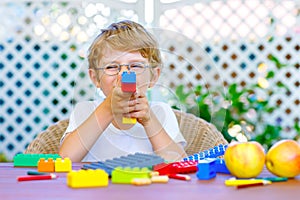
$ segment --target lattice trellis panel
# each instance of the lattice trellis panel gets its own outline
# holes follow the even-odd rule
[[[241,87],[258,82],[258,80],[265,75],[257,69],[260,63],[265,63],[268,69],[275,70],[274,64],[267,59],[270,54],[274,56],[283,63],[290,66],[283,69],[276,73],[273,82],[269,82],[269,87],[273,87],[276,83],[281,82],[289,86],[290,92],[275,91],[278,92],[272,98],[272,103],[280,108],[269,117],[268,121],[273,122],[278,121],[284,127],[283,136],[290,137],[296,133],[292,129],[295,121],[299,121],[300,117],[298,112],[299,108],[299,77],[300,73],[299,69],[300,65],[299,60],[300,38],[300,18],[299,14],[300,6],[300,1],[276,1],[272,0],[266,1],[233,1],[201,1],[177,2],[167,6],[162,6],[160,11],[155,12],[160,14],[159,19],[160,26],[180,33],[200,44],[214,61],[216,68],[207,68],[205,65],[201,67],[206,69],[205,74],[201,74],[199,81],[195,76],[192,80],[190,74],[186,77],[187,72],[182,75],[181,71],[175,73],[172,77],[181,77],[183,81],[188,78],[189,82],[181,82],[188,86],[206,83],[208,87],[217,83],[226,86],[232,83],[238,83]],[[183,45],[178,46],[186,55],[185,60],[195,59],[195,56],[188,53],[192,50],[199,51],[199,48],[195,49],[195,44],[187,42]],[[178,61],[177,63],[168,63],[171,68],[179,68],[187,68],[191,63],[182,63]],[[170,86],[171,88],[176,80],[171,80]],[[176,46],[176,40],[172,45]],[[197,69],[197,65],[192,67]]]
[[[46,127],[62,119],[68,118],[74,102],[92,98],[97,94],[92,87],[86,73],[87,65],[84,59],[89,45],[102,28],[113,22],[123,18],[137,20],[135,4],[127,4],[127,9],[119,9],[111,8],[102,3],[93,3],[74,1],[58,3],[35,1],[31,2],[0,3],[0,15],[1,19],[0,26],[0,71],[1,77],[0,84],[1,96],[0,103],[1,107],[0,126],[0,152],[4,152],[11,159],[15,153],[22,152],[33,138]]]
[[[0,123],[0,152],[4,152],[11,159],[15,153],[22,151],[35,135],[49,125],[61,119],[68,118],[74,102],[88,99],[98,95],[89,82],[86,72],[87,65],[84,59],[89,45],[101,28],[105,27],[112,22],[125,18],[139,21],[144,23],[144,1],[129,3],[114,1],[66,1],[62,3],[55,1],[44,2],[36,1],[1,1],[0,5],[0,89],[1,93],[0,104],[1,108]],[[242,86],[256,82],[261,75],[256,66],[263,61],[270,68],[275,67],[266,58],[271,53],[284,63],[292,65],[276,74],[275,82],[281,81],[288,85],[291,90],[288,94],[278,93],[272,101],[281,108],[269,120],[280,120],[287,129],[285,133],[289,136],[293,134],[289,129],[295,120],[299,120],[299,79],[300,75],[299,66],[300,33],[299,10],[299,1],[285,1],[269,0],[265,1],[251,0],[205,1],[193,0],[171,3],[161,3],[155,0],[154,23],[149,27],[158,27],[155,32],[161,44],[165,65],[159,85],[170,93],[179,84],[184,84],[190,87],[199,83],[211,87],[217,85],[223,86],[235,82]]]

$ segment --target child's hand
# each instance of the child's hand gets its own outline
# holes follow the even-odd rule
[[[136,118],[138,122],[144,126],[146,126],[150,120],[150,109],[148,101],[145,94],[136,92],[133,95],[130,99],[128,103],[128,108],[129,112],[126,113],[122,116],[126,117],[131,118]]]
[[[133,94],[132,93],[124,92],[120,89],[122,88],[118,86],[114,88],[111,94],[111,107],[114,118],[122,119],[123,115],[127,113],[133,112],[135,104],[136,104],[134,100],[132,101]]]
[[[137,90],[135,93],[123,92],[121,88],[121,84],[120,77],[116,83],[115,87],[114,87],[110,96],[111,100],[111,109],[115,119],[119,119],[116,121],[122,120],[123,117],[134,118],[136,118],[138,122],[142,124],[144,127],[149,122],[150,118],[150,109],[148,101],[145,94],[140,92]]]

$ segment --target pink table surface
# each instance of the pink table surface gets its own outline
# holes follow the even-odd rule
[[[103,200],[118,199],[144,200],[165,199],[171,200],[178,199],[184,200],[197,199],[201,200],[228,199],[238,199],[243,200],[252,199],[256,200],[261,199],[268,199],[273,200],[277,199],[284,200],[300,199],[300,176],[285,182],[272,183],[271,185],[240,189],[233,187],[228,187],[224,185],[224,181],[230,177],[230,175],[222,174],[217,174],[216,178],[209,180],[198,180],[195,174],[190,174],[192,181],[184,181],[171,179],[167,184],[153,184],[145,186],[138,186],[122,184],[115,184],[109,183],[108,187],[94,188],[85,188],[77,189],[69,188],[66,183],[66,173],[56,173],[59,177],[53,180],[46,180],[18,182],[16,177],[26,175],[27,171],[32,170],[36,170],[36,168],[13,167],[13,163],[0,163],[0,200],[17,199],[28,199],[32,200],[37,199],[78,199],[82,200],[95,199]],[[80,169],[83,163],[73,163],[73,170]],[[271,176],[271,174],[265,169],[260,176]]]

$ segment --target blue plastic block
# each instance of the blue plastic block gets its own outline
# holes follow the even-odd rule
[[[195,161],[202,160],[206,158],[216,158],[220,156],[223,156],[228,145],[221,145],[223,144],[216,146],[213,148],[206,150],[202,152],[197,153],[184,158],[183,161]]]
[[[216,146],[212,149],[214,149],[214,154],[215,158],[221,156],[223,156],[225,152],[226,148],[227,150],[228,145],[220,145]]]
[[[230,171],[227,169],[224,159],[218,158],[216,159],[215,168],[217,173],[221,173],[230,174]]]
[[[110,167],[105,165],[105,162],[101,162],[101,161],[99,162],[95,162],[88,164],[84,164],[82,168],[83,169],[100,169],[104,170],[107,174],[111,175],[111,173],[116,166],[117,167],[119,166],[117,165],[114,167]]]
[[[116,167],[128,167],[132,168],[137,167],[141,168],[146,167],[150,167],[152,168],[153,166],[164,162],[163,158],[157,155],[153,154],[136,153],[134,154],[130,154],[126,156],[122,156],[117,158],[109,159],[111,160],[106,160],[103,162],[95,162],[88,164],[83,165],[83,169],[102,169],[106,171],[110,176],[112,172]]]
[[[205,158],[207,159],[199,160],[197,166],[198,170],[196,174],[199,180],[208,180],[214,178],[216,175],[216,170],[215,166],[216,160],[215,158]]]
[[[135,72],[128,72],[124,71],[122,74],[121,81],[123,83],[136,83],[136,76]]]

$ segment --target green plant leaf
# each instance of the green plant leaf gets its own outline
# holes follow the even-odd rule
[[[277,69],[280,69],[287,66],[287,65],[280,62],[279,59],[274,56],[275,55],[269,54],[268,57],[268,59],[274,63]]]
[[[281,82],[277,82],[276,85],[277,87],[286,89],[288,91],[289,90],[288,86]]]
[[[294,125],[294,127],[297,133],[300,135],[300,126],[298,121],[296,121]]]
[[[198,96],[202,94],[202,86],[200,85],[196,85],[198,86],[195,86],[194,92],[196,96]]]
[[[191,91],[186,93],[184,91],[184,85],[180,85],[176,88],[175,92],[178,98],[181,103],[186,103],[187,98],[189,97],[192,92]]]
[[[275,72],[273,71],[269,71],[267,75],[266,74],[266,79],[274,78],[275,74]]]
[[[192,90],[185,92],[183,85],[179,85],[176,89],[176,93],[181,102],[186,108],[187,112],[193,113],[197,116],[202,118],[207,121],[213,123],[223,135],[227,141],[237,140],[228,134],[228,129],[234,125],[239,124],[243,127],[249,126],[253,127],[253,133],[247,133],[251,140],[255,140],[269,148],[276,141],[282,139],[281,135],[282,127],[275,122],[274,124],[265,122],[267,117],[279,107],[273,104],[270,100],[273,95],[276,94],[278,89],[285,88],[287,92],[289,89],[284,81],[279,81],[268,88],[262,88],[256,83],[244,86],[240,86],[236,83],[229,84],[226,91],[224,88],[210,88],[210,91],[204,90],[204,86],[198,85]],[[281,63],[278,58],[277,58],[271,54],[267,58],[276,66],[276,70],[270,70],[267,72],[266,79],[276,78],[282,68],[288,66]],[[294,126],[294,128],[298,133],[295,137],[295,139],[300,139],[300,129],[298,121]],[[192,93],[194,93],[193,101],[189,101]]]

